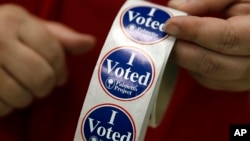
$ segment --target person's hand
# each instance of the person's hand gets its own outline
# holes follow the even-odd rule
[[[2,5],[0,8],[0,116],[6,115],[16,108],[23,108],[29,105],[35,97],[40,98],[44,97],[56,86],[62,85],[65,81],[67,76],[64,52],[66,52],[74,54],[86,52],[95,42],[93,36],[78,33],[63,25],[55,22],[44,21],[33,16],[19,6],[13,5]]]
[[[179,39],[174,48],[172,56],[174,61],[180,66],[189,70],[196,79],[203,85],[211,89],[233,91],[246,91],[250,90],[250,22],[250,1],[244,0],[246,1],[240,0],[236,1],[230,0],[222,0],[218,1],[214,0],[172,0],[169,4],[173,7],[187,12],[193,15],[201,15],[210,12],[215,12],[224,11],[230,17],[227,19],[223,19],[208,17],[185,16],[181,17],[174,17],[167,21],[166,26],[166,32],[176,37]]]

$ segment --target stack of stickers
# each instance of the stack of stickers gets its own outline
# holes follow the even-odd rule
[[[172,9],[154,4],[149,2],[136,0],[127,0],[120,10],[114,21],[108,36],[100,54],[98,61],[94,70],[90,84],[81,113],[76,131],[74,141],[83,141],[139,141],[143,140],[145,135],[149,120],[158,91],[162,76],[171,50],[176,39],[164,32],[164,26],[166,21],[173,16],[181,15],[185,15],[185,13]]]

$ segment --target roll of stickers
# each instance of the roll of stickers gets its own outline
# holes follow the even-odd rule
[[[149,2],[137,0],[127,0],[121,8],[114,21],[105,43],[103,47],[93,73],[92,77],[82,109],[79,119],[75,135],[74,141],[143,141],[154,104],[156,100],[162,76],[171,50],[176,39],[164,32],[164,25],[167,20],[173,16],[186,15],[185,13],[172,9],[154,4]]]

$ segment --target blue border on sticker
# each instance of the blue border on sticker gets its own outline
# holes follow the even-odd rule
[[[116,140],[123,141],[135,141],[136,139],[136,128],[134,122],[128,112],[122,108],[116,105],[110,104],[103,104],[95,107],[88,112],[84,118],[82,124],[81,128],[82,138],[87,141],[112,141]]]
[[[130,47],[119,47],[112,50],[105,55],[100,64],[99,69],[99,81],[104,91],[112,97],[119,100],[132,100],[136,99],[140,97],[144,94],[150,89],[154,79],[155,75],[155,68],[153,63],[150,57],[144,52],[142,50]]]
[[[144,44],[151,44],[159,42],[168,37],[168,33],[165,32],[164,29],[165,22],[172,17],[171,13],[156,7],[146,6],[136,6],[127,9],[123,12],[120,20],[122,29],[127,36],[134,41],[137,42]]]

